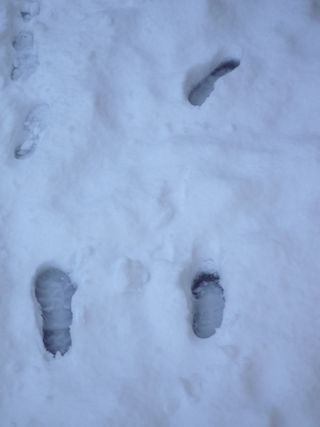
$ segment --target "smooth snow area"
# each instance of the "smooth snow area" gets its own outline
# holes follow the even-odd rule
[[[320,220],[320,0],[42,0],[39,14],[23,22],[19,13],[25,1],[2,0],[0,10],[0,269],[0,423],[1,427],[237,427],[318,427],[320,423],[320,308]],[[72,347],[64,356],[53,357],[42,345],[40,310],[34,295],[34,279],[38,270],[49,265],[64,269],[78,286],[73,300]],[[194,273],[207,258],[214,262],[225,291],[226,304],[222,326],[212,338],[200,339],[192,333],[190,288]],[[240,66],[217,81],[210,97],[199,108],[188,103],[190,90],[224,60],[240,60]],[[33,43],[25,56],[11,45],[20,30],[33,33]],[[47,107],[47,122],[28,126],[37,106]],[[16,159],[15,150],[25,141],[26,146],[37,146],[30,157]]]

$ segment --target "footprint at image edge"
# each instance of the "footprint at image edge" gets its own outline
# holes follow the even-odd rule
[[[23,20],[23,21],[28,22],[33,18],[38,15],[39,15],[40,11],[40,1],[38,0],[24,0],[22,3],[20,13]]]

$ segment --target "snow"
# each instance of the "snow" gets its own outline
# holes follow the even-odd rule
[[[39,11],[36,2],[3,0],[0,12],[0,156],[1,172],[0,195],[0,266],[1,270],[0,327],[0,405],[1,427],[203,426],[318,427],[320,422],[319,339],[319,203],[320,7],[318,0],[244,0],[161,0],[80,0],[41,2]],[[78,286],[72,300],[72,348],[62,357],[45,352],[42,340],[41,311],[34,295],[35,272],[52,265],[62,268]],[[222,326],[212,338],[200,339],[192,333],[190,288],[195,273],[206,260],[213,260],[225,293],[226,304]],[[225,59],[239,61],[241,65],[217,81],[213,91],[200,108],[188,102],[189,91]],[[15,81],[11,77],[17,53],[12,44],[19,32],[33,33],[32,51],[19,62],[21,74]],[[15,159],[15,150],[24,143],[26,130],[37,146],[29,157]],[[26,128],[26,119],[45,104],[48,119],[34,118],[36,128]]]

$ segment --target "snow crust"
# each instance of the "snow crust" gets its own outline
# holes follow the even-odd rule
[[[0,340],[0,427],[122,427],[233,426],[276,427],[318,427],[320,423],[319,325],[320,181],[320,5],[318,0],[174,0],[83,0],[28,2],[2,0],[0,11],[0,234]],[[54,358],[43,347],[41,313],[34,292],[35,272],[50,265],[58,265],[78,286],[73,299],[72,348],[63,356]],[[213,337],[201,340],[192,333],[191,283],[201,261],[211,260],[220,276],[226,299],[223,323]],[[221,62],[234,58],[241,65],[215,82],[214,90],[200,108],[187,102],[190,91]],[[23,55],[11,45],[21,31],[33,33],[33,43]],[[41,119],[35,119],[36,128],[24,125],[41,104],[48,106],[45,128]],[[14,151],[26,142],[33,155],[17,159]]]

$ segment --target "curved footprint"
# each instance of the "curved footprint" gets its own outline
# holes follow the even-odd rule
[[[191,91],[189,95],[188,99],[191,104],[195,106],[201,106],[211,94],[213,91],[215,82],[224,75],[229,73],[240,65],[240,61],[234,59],[226,60],[219,65],[208,75],[197,84]]]
[[[69,350],[71,343],[70,327],[72,322],[71,299],[76,290],[75,286],[71,281],[68,275],[59,269],[51,267],[40,272],[37,276],[35,282],[35,292],[36,298],[41,307],[43,322],[43,340],[46,350],[55,355],[58,351],[62,356]]]
[[[201,338],[207,338],[215,334],[216,329],[220,327],[222,323],[225,304],[224,291],[219,282],[220,279],[217,273],[200,272],[194,279],[191,289],[193,297],[193,323],[192,325],[195,335]]]

